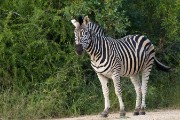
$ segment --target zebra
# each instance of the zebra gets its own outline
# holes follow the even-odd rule
[[[87,15],[83,18],[79,16],[79,22],[74,19],[70,20],[75,27],[74,33],[75,35],[75,50],[78,55],[82,54],[84,49],[89,55],[91,60],[91,65],[95,72],[96,72],[101,84],[103,93],[105,106],[103,111],[101,114],[102,117],[108,117],[108,113],[110,108],[109,91],[108,84],[109,78],[113,80],[116,96],[118,97],[120,110],[120,116],[124,116],[126,115],[124,103],[122,97],[121,82],[120,77],[130,77],[132,83],[133,83],[136,93],[136,103],[134,113],[134,115],[146,115],[145,110],[146,106],[145,102],[145,98],[147,90],[147,85],[149,78],[150,73],[154,62],[161,70],[165,71],[169,71],[170,67],[166,66],[157,60],[155,56],[155,52],[154,47],[150,40],[146,36],[140,35],[129,35],[125,37],[119,39],[115,39],[111,37],[106,36],[103,28],[97,24],[93,22],[91,22]],[[140,74],[143,77],[140,83]]]

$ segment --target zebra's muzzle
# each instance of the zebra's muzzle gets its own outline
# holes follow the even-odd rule
[[[81,55],[83,51],[83,47],[82,44],[79,44],[75,45],[75,50],[78,55]]]

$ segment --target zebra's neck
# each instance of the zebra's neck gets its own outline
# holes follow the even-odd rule
[[[90,41],[89,45],[86,50],[87,52],[90,56],[92,61],[98,61],[102,54],[102,46],[104,42],[101,38],[102,37],[100,37],[96,35],[92,36],[92,37]]]
[[[88,24],[88,29],[92,31],[93,35],[91,37],[90,42],[89,40],[88,47],[86,49],[87,53],[90,55],[91,59],[91,60],[96,61],[98,61],[99,57],[100,58],[102,54],[102,49],[101,47],[104,41],[100,38],[103,36],[104,38],[105,34],[105,31],[102,27],[95,23],[91,22]]]

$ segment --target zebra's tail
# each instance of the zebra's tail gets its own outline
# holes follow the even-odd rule
[[[169,72],[171,68],[163,64],[159,61],[158,61],[156,57],[154,57],[154,61],[156,66],[161,70],[167,72]]]

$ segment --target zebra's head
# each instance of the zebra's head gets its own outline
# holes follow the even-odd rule
[[[88,45],[89,42],[87,41],[90,39],[84,39],[85,36],[87,38],[88,31],[87,28],[88,23],[90,22],[88,16],[85,16],[83,20],[82,16],[79,17],[79,22],[74,19],[70,21],[72,22],[72,23],[75,27],[74,33],[75,35],[75,50],[78,55],[81,55],[83,51],[83,49],[86,49]]]

